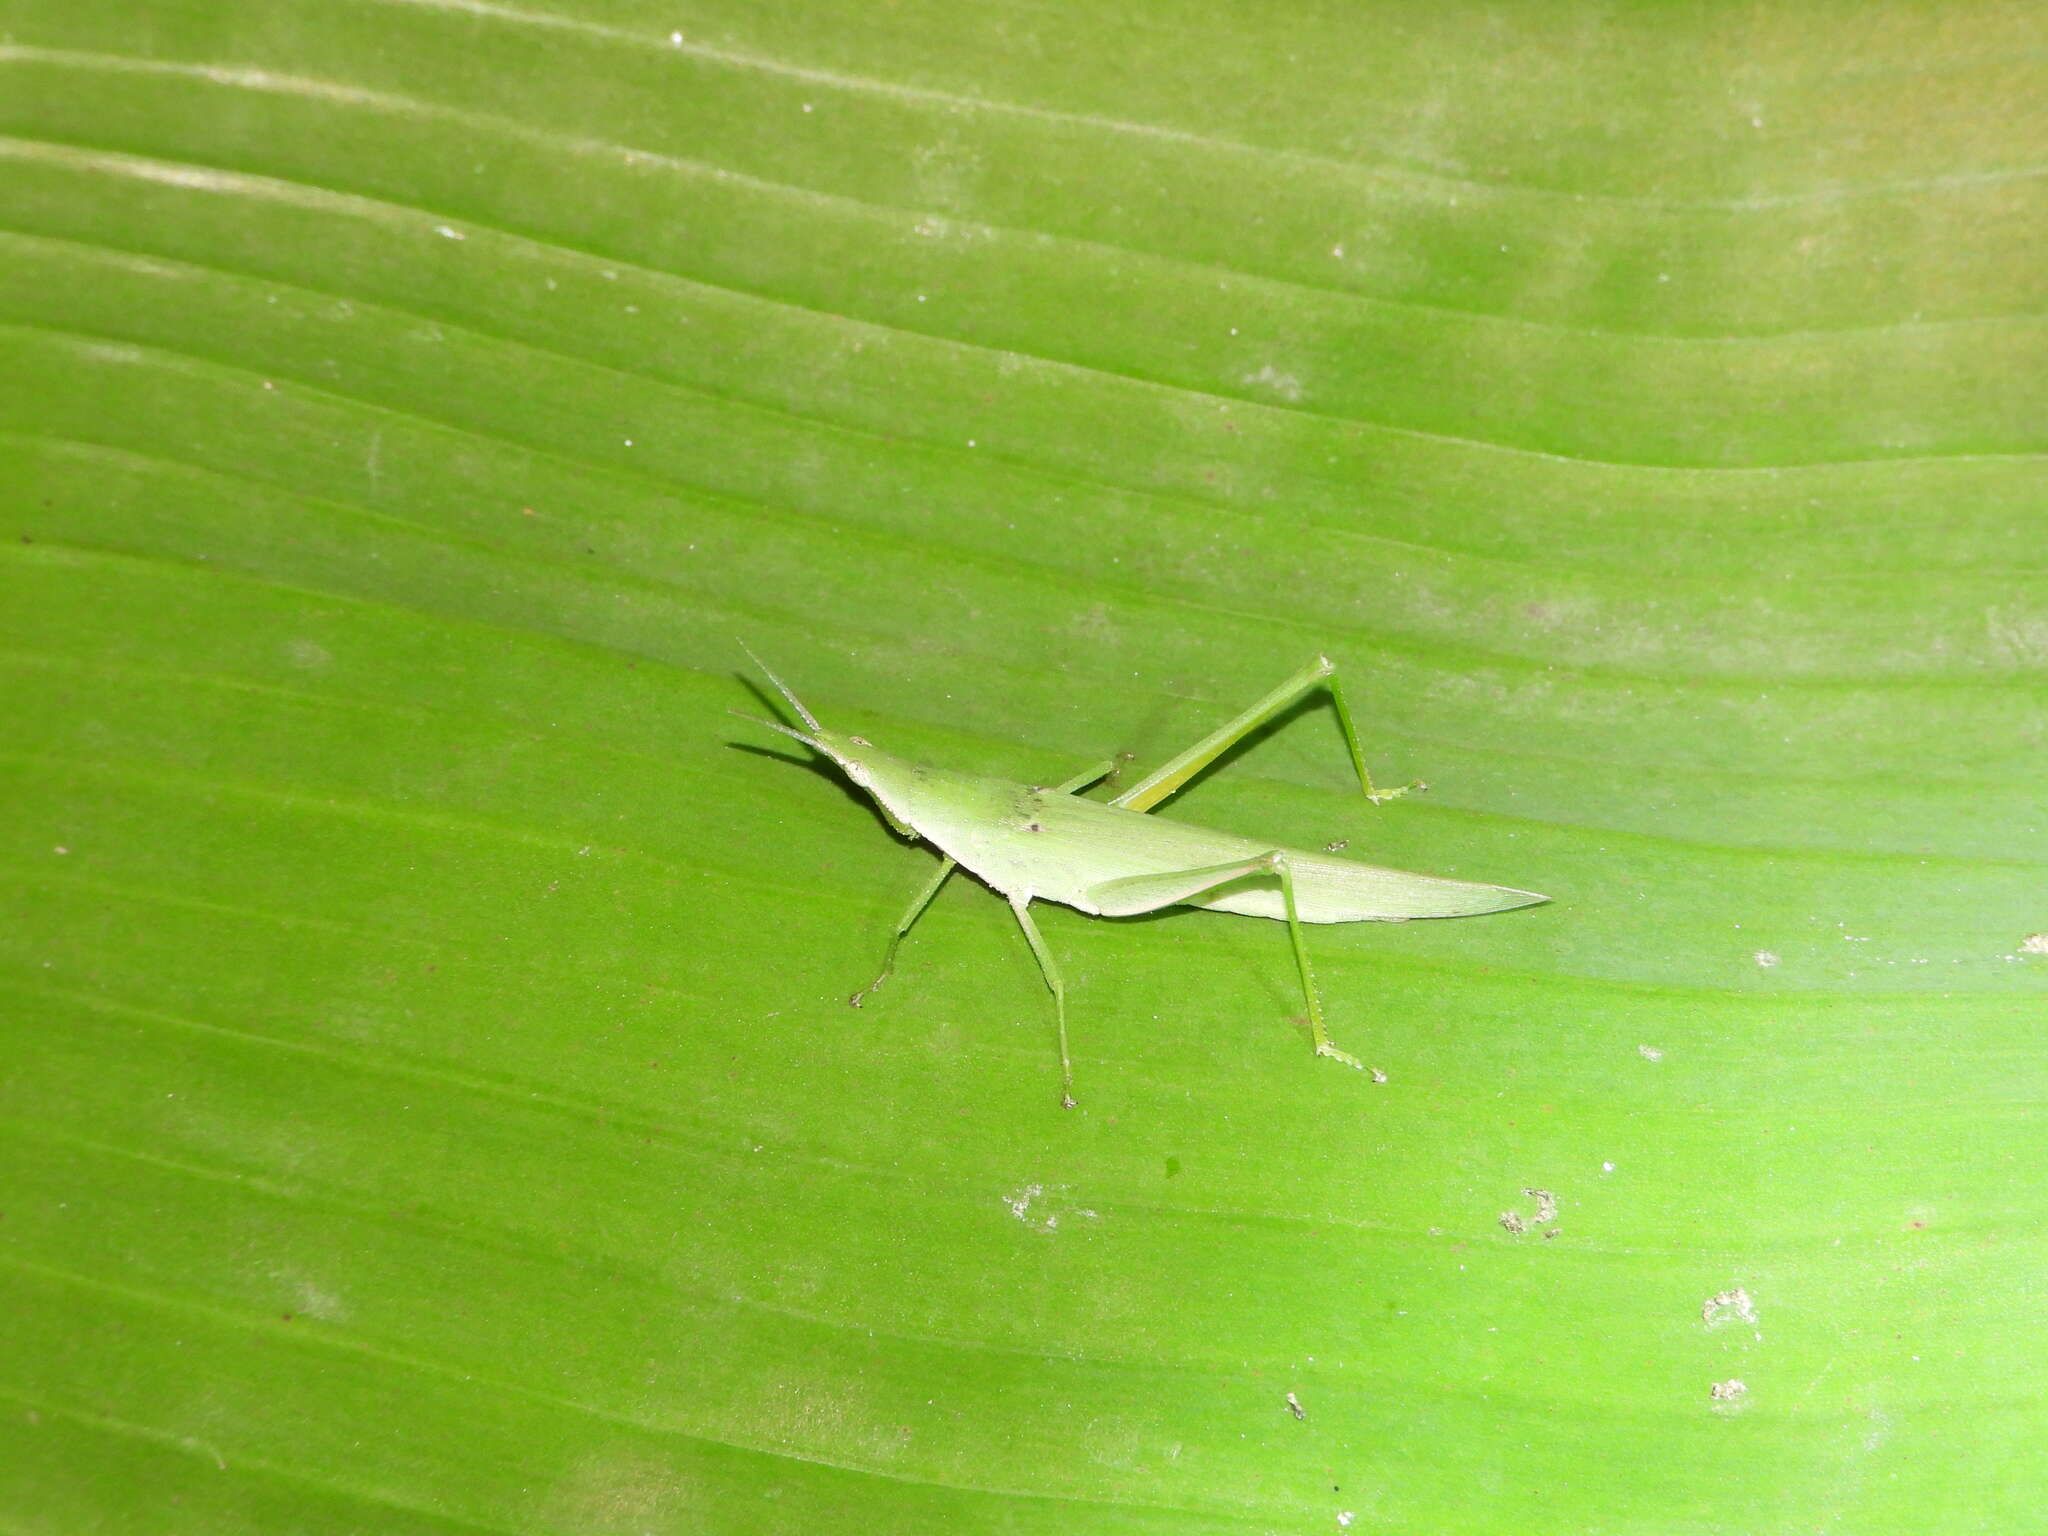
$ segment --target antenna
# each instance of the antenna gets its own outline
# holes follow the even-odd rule
[[[816,732],[822,729],[819,722],[794,694],[743,641],[737,641],[741,648],[781,694],[812,731]]]

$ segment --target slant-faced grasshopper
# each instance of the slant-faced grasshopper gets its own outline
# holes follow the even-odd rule
[[[1078,793],[1114,771],[1107,760],[1055,786],[1036,786],[913,763],[878,749],[861,736],[827,730],[779,678],[753,658],[808,729],[756,720],[830,757],[877,805],[895,832],[936,845],[943,862],[908,907],[889,939],[879,976],[850,1000],[857,1006],[889,977],[902,939],[956,866],[964,866],[1008,900],[1055,1001],[1065,1106],[1074,1107],[1063,981],[1028,908],[1033,899],[1056,901],[1095,915],[1126,917],[1180,904],[1288,922],[1316,1053],[1357,1068],[1364,1065],[1329,1039],[1300,925],[1463,916],[1513,909],[1549,899],[1528,891],[1388,869],[1143,814],[1181,788],[1232,745],[1319,686],[1328,685],[1364,796],[1375,805],[1422,786],[1375,790],[1332,661],[1319,656],[1256,703],[1106,802],[1085,800]]]

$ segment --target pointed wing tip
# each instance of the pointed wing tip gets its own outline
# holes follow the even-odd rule
[[[1483,885],[1471,893],[1472,903],[1458,911],[1455,915],[1468,916],[1487,915],[1549,902],[1551,898],[1543,894],[1503,886]]]

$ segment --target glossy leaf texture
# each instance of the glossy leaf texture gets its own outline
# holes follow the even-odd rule
[[[1983,5],[988,4],[598,0],[8,0],[0,9],[0,469],[7,918],[0,925],[0,1530],[27,1533],[833,1532],[1942,1533],[2031,1529],[2044,1484],[2048,922],[2044,73],[2037,9]],[[1060,1111],[1048,997],[1001,901],[956,878],[865,1009],[846,1006],[930,862],[792,744],[755,729],[743,639],[835,726],[931,761],[1048,784],[1114,752],[1155,764],[1324,650],[1342,664],[1376,774],[1428,794],[1363,805],[1328,707],[1308,706],[1201,778],[1166,814],[1388,865],[1548,892],[1541,909],[1312,934],[1333,1034],[1388,1081],[1311,1057],[1283,928],[1214,914],[1040,920],[1069,980],[1081,1108]]]

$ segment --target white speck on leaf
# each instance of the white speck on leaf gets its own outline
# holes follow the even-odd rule
[[[1703,1325],[1710,1328],[1732,1319],[1745,1323],[1760,1333],[1759,1319],[1752,1299],[1744,1288],[1728,1288],[1704,1300],[1701,1311]]]
[[[1063,1218],[1079,1217],[1093,1222],[1102,1219],[1096,1210],[1076,1205],[1065,1186],[1048,1186],[1031,1182],[1000,1198],[1018,1221],[1037,1231],[1049,1233],[1060,1231]]]
[[[1533,1216],[1525,1217],[1513,1211],[1503,1212],[1498,1219],[1500,1225],[1512,1235],[1520,1236],[1538,1228],[1554,1224],[1558,1218],[1559,1204],[1555,1195],[1546,1189],[1526,1188],[1521,1192],[1536,1203],[1536,1210]]]
[[[1300,400],[1303,395],[1303,386],[1299,378],[1276,368],[1271,364],[1266,364],[1255,372],[1244,376],[1242,382],[1248,385],[1264,387],[1285,400],[1292,402]]]

